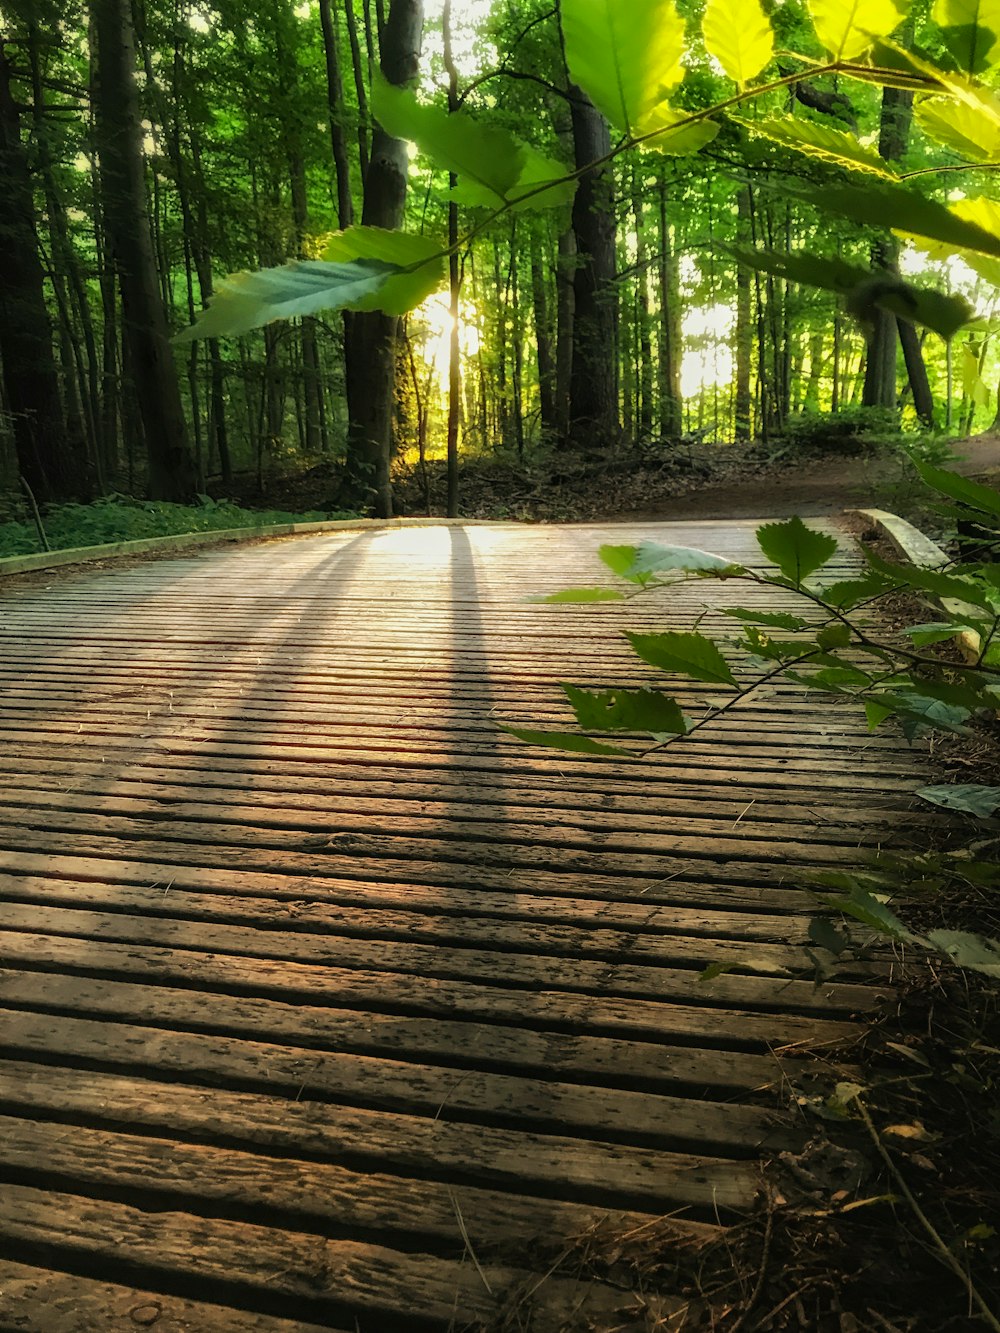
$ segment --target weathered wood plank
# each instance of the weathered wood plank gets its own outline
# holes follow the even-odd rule
[[[757,1163],[486,1126],[314,1101],[305,1093],[300,1099],[157,1079],[155,1071],[115,1072],[0,1059],[0,1108],[26,1119],[66,1118],[72,1123],[82,1119],[99,1127],[144,1127],[165,1135],[183,1135],[193,1141],[257,1151],[265,1179],[271,1157],[287,1155],[339,1164],[348,1169],[427,1179],[565,1201],[578,1201],[595,1208],[660,1212],[689,1207],[712,1221],[716,1207],[727,1213],[750,1206],[758,1187]]]

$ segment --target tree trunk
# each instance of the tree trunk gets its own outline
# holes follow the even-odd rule
[[[631,179],[632,201],[636,230],[636,278],[637,288],[636,307],[638,375],[638,401],[637,424],[640,438],[649,439],[653,432],[653,373],[649,310],[648,264],[643,202],[638,168],[633,160]]]
[[[392,516],[392,500],[390,474],[391,437],[398,319],[376,311],[357,314],[351,323],[345,350],[346,388],[349,417],[347,473],[348,490],[354,502],[373,504],[378,517]],[[397,229],[403,221],[408,165],[406,145],[376,125],[365,184],[362,224]],[[392,0],[382,42],[381,71],[390,84],[403,87],[417,76],[423,20],[423,0]]]
[[[676,267],[667,215],[667,188],[665,175],[661,173],[658,188],[660,257],[659,262],[659,304],[658,353],[659,429],[661,437],[666,440],[677,439],[682,431],[683,402],[680,377],[682,354],[681,320]]]
[[[148,454],[148,488],[151,498],[188,501],[196,492],[195,466],[188,443],[177,374],[169,343],[166,315],[159,291],[145,190],[141,124],[135,80],[135,54],[131,14],[127,0],[91,0],[97,55],[97,75],[93,94],[100,159],[103,202],[109,245],[119,279],[129,357]]]
[[[572,214],[577,251],[574,285],[573,360],[570,377],[569,440],[574,447],[586,450],[604,448],[616,443],[619,435],[617,368],[616,356],[618,312],[617,299],[613,173],[608,165],[583,172],[579,181]],[[579,171],[610,153],[610,127],[581,89],[570,87],[575,164]]]
[[[536,232],[532,234],[531,255],[531,275],[539,392],[540,423],[543,436],[550,440],[556,437],[558,430],[558,422],[556,408],[556,378],[550,313],[541,246]]]
[[[22,141],[19,108],[11,89],[11,70],[5,50],[0,43],[0,194],[4,200],[0,220],[0,347],[7,409],[10,413],[19,472],[39,500],[73,497],[78,488],[77,463],[68,452],[53,345],[53,332],[45,300],[44,273],[37,244],[32,181]]]
[[[735,391],[734,415],[735,419],[735,440],[748,443],[752,433],[752,408],[751,385],[752,340],[751,275],[747,266],[737,263],[736,270]],[[740,243],[745,244],[750,240],[750,200],[748,187],[742,187],[737,197]]]
[[[327,86],[328,118],[337,189],[338,225],[342,230],[352,225],[353,213],[349,161],[344,123],[345,109],[337,35],[330,0],[318,0],[323,37]]]

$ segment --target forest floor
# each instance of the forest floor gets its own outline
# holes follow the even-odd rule
[[[523,462],[514,455],[463,459],[460,478],[461,513],[468,518],[571,522],[632,518],[655,520],[799,516],[809,517],[872,504],[906,513],[915,509],[919,485],[908,454],[899,446],[855,447],[849,453],[821,449],[805,454],[781,444],[770,450],[754,446],[698,444],[659,454],[652,448],[612,452],[581,459],[552,454]],[[321,463],[307,470],[269,478],[266,484],[266,503],[288,509],[328,509],[340,503],[337,465]],[[444,514],[446,482],[444,460],[429,460],[425,477],[418,466],[398,464],[394,484],[397,512],[403,515]],[[934,461],[972,475],[1000,474],[1000,435],[982,435],[954,445],[955,462],[933,454]],[[251,505],[262,503],[255,478],[246,475],[226,488],[226,497]]]

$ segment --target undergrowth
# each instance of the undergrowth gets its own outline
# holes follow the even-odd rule
[[[345,511],[313,511],[298,513],[275,510],[250,510],[229,501],[215,501],[207,497],[192,505],[138,500],[121,495],[113,495],[88,504],[64,504],[48,506],[42,515],[42,524],[49,545],[53,550],[88,546],[162,536],[279,524],[356,518],[357,514]],[[0,523],[0,557],[36,553],[44,549],[35,524],[21,501],[11,501],[1,512],[6,520]]]

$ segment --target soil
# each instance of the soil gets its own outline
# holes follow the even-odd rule
[[[887,448],[839,453],[817,451],[790,462],[787,448],[770,453],[750,446],[682,445],[659,455],[654,447],[568,459],[556,454],[524,463],[513,456],[464,459],[459,477],[462,517],[558,522],[625,519],[652,520],[817,516],[870,505],[905,511],[919,488],[911,466],[899,451]],[[341,507],[339,468],[333,463],[322,463],[304,472],[267,478],[263,498],[252,476],[237,477],[225,490],[225,497],[251,506],[262,503],[295,511]],[[445,513],[445,474],[442,460],[428,462],[426,480],[418,468],[397,465],[394,480],[395,507],[400,516]],[[957,462],[945,464],[965,474],[1000,481],[1000,434],[987,434],[965,440],[956,448]],[[216,484],[209,489],[220,499],[224,489]]]

